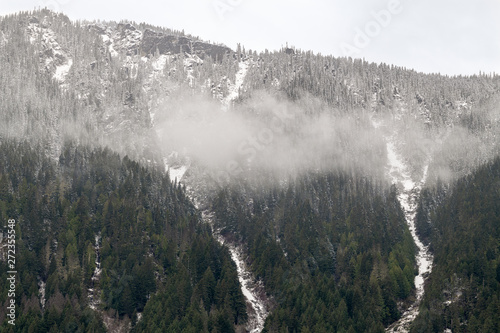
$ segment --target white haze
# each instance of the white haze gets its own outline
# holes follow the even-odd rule
[[[273,174],[284,177],[300,173],[331,170],[358,171],[365,175],[383,180],[387,171],[387,155],[385,140],[390,135],[396,135],[397,149],[405,159],[415,177],[421,177],[423,165],[430,162],[429,175],[430,182],[439,178],[447,181],[466,174],[498,153],[499,139],[495,134],[498,130],[498,108],[492,107],[479,117],[488,126],[475,132],[457,124],[453,125],[429,126],[411,112],[404,114],[389,112],[377,114],[360,110],[344,112],[327,107],[317,99],[309,96],[293,102],[262,92],[254,92],[250,98],[227,112],[222,111],[219,102],[207,97],[180,94],[169,99],[156,113],[156,130],[160,137],[160,144],[166,157],[174,150],[188,159],[170,159],[169,163],[192,164],[215,176],[218,182],[252,175]],[[370,120],[374,117],[385,122],[384,128],[375,128]]]
[[[207,98],[191,96],[177,98],[166,103],[156,115],[157,123],[156,128],[166,155],[173,151],[189,157],[192,161],[210,169],[211,173],[216,173],[220,180],[249,175],[251,171],[261,171],[288,175],[303,171],[311,171],[342,168],[347,170],[354,168],[381,175],[386,162],[384,141],[379,132],[372,127],[367,115],[360,111],[355,111],[348,115],[340,113],[336,110],[324,107],[320,101],[310,97],[293,102],[277,98],[263,92],[257,92],[248,100],[228,112],[222,111],[219,102]]]

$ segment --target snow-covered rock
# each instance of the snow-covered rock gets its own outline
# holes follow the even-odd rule
[[[68,51],[61,47],[61,46],[57,40],[57,37],[54,31],[44,25],[40,25],[37,20],[32,20],[27,27],[27,33],[32,44],[41,46],[39,55],[41,64],[44,65],[45,71],[52,74],[52,78],[57,81],[63,86],[64,86],[67,76],[73,64],[73,60]]]

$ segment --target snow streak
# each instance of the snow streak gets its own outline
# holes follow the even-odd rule
[[[242,292],[246,300],[247,306],[248,321],[245,328],[248,333],[258,333],[262,331],[264,327],[265,321],[269,313],[267,305],[269,301],[265,292],[262,280],[257,280],[247,266],[245,258],[245,252],[242,246],[238,244],[230,242],[220,234],[220,230],[215,229],[214,222],[214,214],[208,210],[202,210],[202,221],[211,227],[214,238],[223,246],[225,246],[229,249],[232,259],[236,264],[238,279],[240,283]],[[190,199],[197,208],[201,206],[195,195],[195,190],[187,186],[187,194]]]
[[[428,248],[420,240],[416,233],[415,220],[418,201],[422,187],[426,180],[427,176],[428,164],[424,166],[422,179],[416,182],[412,178],[407,165],[398,154],[396,148],[396,138],[392,136],[386,139],[389,168],[388,173],[393,184],[395,184],[398,190],[398,199],[404,211],[407,224],[408,224],[412,237],[418,249],[416,260],[418,268],[418,274],[415,278],[416,296],[416,300],[407,310],[398,321],[390,326],[386,331],[389,332],[409,332],[410,326],[419,313],[419,306],[424,293],[424,284],[425,280],[432,268],[433,257]]]
[[[230,251],[232,259],[235,263],[237,267],[238,278],[241,285],[241,290],[247,301],[247,304],[250,308],[246,330],[251,333],[257,333],[263,330],[265,321],[268,315],[267,304],[267,300],[262,281],[257,281],[246,265],[243,248],[239,245],[226,242],[224,238],[218,231],[214,231],[214,235],[221,244],[227,246]],[[232,102],[239,97],[240,90],[243,86],[244,80],[248,72],[249,62],[244,60],[239,62],[239,69],[236,75],[234,84],[228,84],[229,92],[227,96],[222,99],[222,110],[228,111]],[[212,229],[213,224],[211,223]]]
[[[213,222],[213,214],[204,211],[202,214],[203,221],[211,226],[214,236],[221,245],[225,246],[229,249],[232,260],[236,263],[238,277],[241,287],[242,292],[247,302],[248,321],[245,328],[248,333],[258,333],[263,330],[265,321],[269,313],[266,304],[268,303],[264,288],[263,281],[257,281],[246,265],[244,252],[242,246],[233,243],[227,242],[225,238],[220,234],[220,230],[215,230]]]
[[[94,248],[96,256],[95,263],[96,266],[93,274],[91,279],[92,283],[92,287],[88,288],[89,307],[94,310],[96,310],[100,302],[99,295],[97,288],[98,282],[102,271],[101,267],[100,256],[100,249],[101,235],[99,231],[99,234],[95,235],[95,241]]]
[[[243,252],[241,248],[232,244],[225,244],[229,249],[231,254],[232,260],[236,263],[239,282],[240,282],[242,292],[253,311],[248,314],[249,319],[246,328],[250,333],[257,333],[263,331],[265,320],[268,314],[264,300],[259,295],[263,289],[263,285],[262,281],[255,282],[253,275],[248,269],[244,260]],[[222,244],[224,244],[223,237],[219,236],[218,241]]]
[[[239,92],[240,88],[242,88],[244,80],[248,70],[248,63],[245,61],[241,61],[239,64],[239,69],[236,74],[235,83],[233,84],[228,83],[229,90],[228,94],[222,101],[224,111],[228,110],[230,106],[232,101],[236,100],[239,96]]]

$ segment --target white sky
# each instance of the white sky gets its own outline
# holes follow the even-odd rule
[[[0,14],[32,9],[36,7],[46,7],[65,13],[72,19],[131,20],[181,30],[204,39],[223,43],[234,49],[239,41],[246,49],[261,51],[265,49],[276,50],[287,43],[301,49],[337,56],[349,55],[369,61],[380,62],[413,68],[418,71],[451,75],[500,72],[500,0],[298,0],[131,0],[0,0]],[[392,4],[396,9],[378,23],[373,14],[386,11]]]

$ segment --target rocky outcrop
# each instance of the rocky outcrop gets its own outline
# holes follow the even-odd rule
[[[223,59],[224,55],[233,53],[231,49],[225,46],[217,45],[191,39],[187,37],[157,32],[150,29],[146,29],[142,31],[138,29],[130,23],[120,23],[114,29],[97,24],[89,24],[89,29],[94,31],[103,37],[109,48],[111,53],[118,52],[122,52],[129,56],[138,55],[146,56],[155,55],[171,55],[188,53],[194,56],[195,55],[202,59],[206,57],[211,57],[214,61]]]
[[[232,53],[232,50],[228,47],[211,44],[197,41],[193,43],[193,49],[194,53],[201,57],[202,59],[206,56],[208,56],[212,57],[212,59],[220,61],[226,53],[227,54]]]
[[[230,48],[198,41],[193,41],[187,37],[170,35],[156,32],[149,29],[144,30],[141,48],[141,52],[144,54],[153,54],[157,53],[162,54],[177,54],[185,52],[196,55],[203,59],[208,56],[216,60],[216,59],[221,60],[225,54],[232,52]]]

